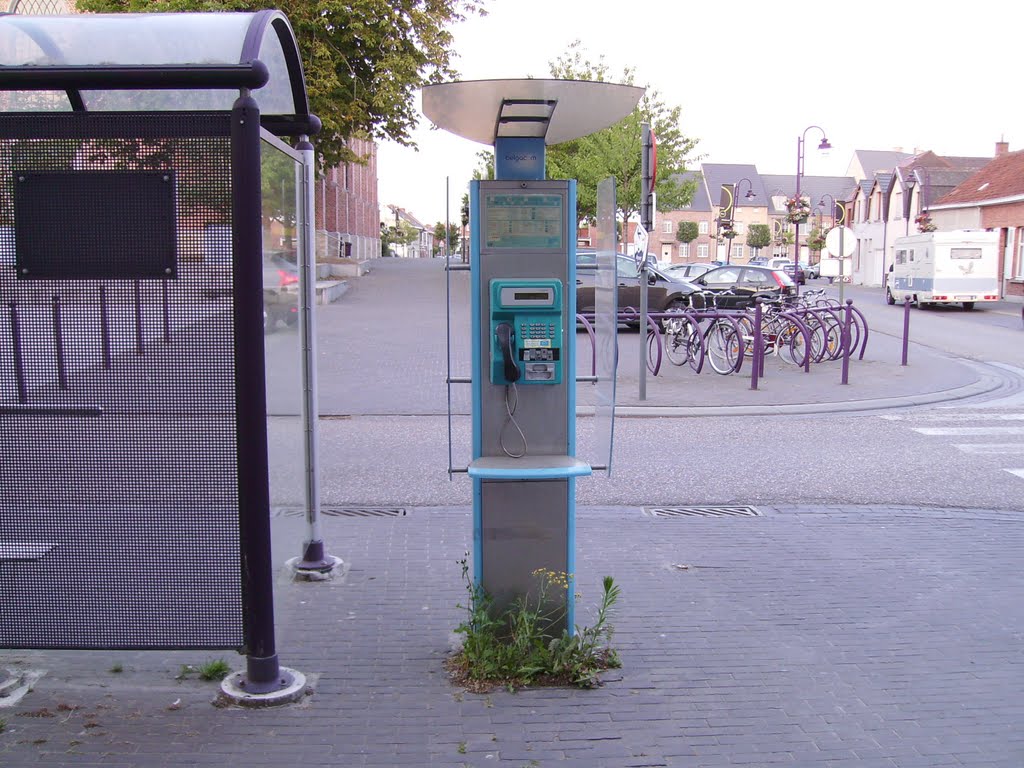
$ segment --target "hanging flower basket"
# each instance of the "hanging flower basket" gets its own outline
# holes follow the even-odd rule
[[[787,199],[785,204],[787,209],[786,220],[791,223],[804,223],[808,220],[811,210],[809,198],[801,196],[800,198],[794,197]]]
[[[932,221],[931,217],[926,213],[921,213],[915,219],[915,223],[919,232],[924,233],[936,231],[937,227]]]
[[[730,239],[734,238],[738,235],[735,229],[730,227],[725,227],[720,230],[719,235],[721,238]]]

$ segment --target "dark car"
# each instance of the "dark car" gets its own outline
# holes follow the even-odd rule
[[[674,310],[689,306],[688,296],[696,290],[690,282],[672,277],[658,268],[647,266],[647,281],[648,311],[654,313]],[[640,302],[640,284],[638,266],[633,258],[619,254],[616,259],[616,275],[618,290],[618,307],[620,313],[630,311],[639,312]],[[593,269],[577,269],[577,312],[581,314],[592,314],[595,309],[595,288],[596,274]],[[579,253],[577,259],[578,266],[597,263],[593,254]],[[638,321],[629,325],[639,325]]]
[[[783,266],[782,269],[792,280],[801,285],[806,284],[806,273],[804,265],[797,265],[790,263]]]
[[[669,276],[676,279],[682,278],[689,281],[714,268],[715,264],[705,263],[688,263],[686,264],[674,264],[662,270]]]
[[[774,298],[782,295],[787,296],[793,294],[795,286],[793,280],[782,271],[760,266],[740,265],[730,265],[711,270],[691,281],[699,289],[710,291],[716,294],[718,308],[732,308],[741,309],[751,305],[756,297]]]

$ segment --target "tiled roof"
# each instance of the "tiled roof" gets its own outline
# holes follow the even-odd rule
[[[743,164],[718,164],[702,163],[701,168],[706,182],[706,186],[709,198],[717,204],[720,200],[720,189],[723,184],[737,184],[735,207],[763,207],[768,205],[765,187],[755,165]],[[751,199],[747,200],[748,183],[743,181],[746,178],[749,182],[749,189],[756,195]]]
[[[1024,150],[1005,154],[989,161],[987,165],[956,186],[953,190],[935,202],[935,205],[966,204],[1017,196],[1024,196]]]
[[[912,154],[896,151],[860,150],[856,150],[855,154],[864,173],[867,178],[872,178],[880,171],[891,171],[906,160],[912,158]]]
[[[701,173],[694,171],[687,171],[680,174],[674,174],[669,178],[679,184],[695,178],[697,182],[692,202],[688,205],[680,210],[703,212],[708,212],[712,211],[712,206],[708,198],[704,182]]]

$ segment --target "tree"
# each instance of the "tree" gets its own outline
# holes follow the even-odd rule
[[[809,251],[813,253],[819,253],[825,247],[826,236],[825,232],[821,225],[814,225],[808,234],[806,242]]]
[[[748,228],[746,242],[747,246],[755,249],[755,256],[761,248],[769,246],[772,242],[771,231],[768,225],[762,224],[751,224]]]
[[[406,146],[412,145],[411,132],[418,120],[413,93],[425,84],[454,79],[455,74],[450,62],[452,35],[447,27],[473,14],[484,15],[483,0],[274,0],[77,0],[78,10],[98,12],[252,11],[279,8],[288,18],[296,34],[305,73],[311,110],[321,119],[324,127],[315,140],[325,168],[344,162],[361,160],[347,147],[348,138],[363,135],[376,139],[388,138]]]
[[[632,113],[615,125],[593,134],[547,148],[547,169],[549,178],[571,178],[578,180],[577,195],[579,219],[596,220],[596,197],[598,183],[609,176],[616,177],[619,215],[624,221],[639,212],[641,193],[641,122],[650,123],[657,140],[658,175],[656,186],[658,211],[676,210],[690,203],[696,184],[694,180],[680,184],[671,177],[684,172],[687,158],[698,142],[685,137],[679,128],[681,108],[666,106],[658,92],[649,90]],[[586,59],[578,39],[550,67],[551,76],[560,79],[606,81],[609,71],[601,56],[596,63]],[[634,84],[634,71],[627,67],[618,81],[625,84]]]
[[[688,244],[696,239],[699,235],[698,223],[691,221],[682,221],[678,224],[676,236],[677,241]]]
[[[382,251],[382,255],[387,255],[392,245],[402,246],[405,250],[411,245],[418,240],[420,234],[418,230],[406,221],[399,220],[396,224],[382,227],[381,235]]]
[[[433,255],[437,255],[443,253],[450,255],[457,252],[459,247],[460,233],[460,228],[458,224],[452,222],[447,226],[449,241],[446,246],[446,238],[445,234],[446,226],[444,222],[439,222],[434,225],[433,231],[434,235],[433,248]]]

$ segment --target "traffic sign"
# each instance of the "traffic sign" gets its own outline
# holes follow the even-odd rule
[[[854,233],[850,228],[843,226],[832,227],[826,236],[825,248],[833,257],[848,257],[852,256],[856,247],[856,237]]]
[[[633,241],[634,251],[634,255],[638,269],[641,268],[646,260],[649,236],[647,231],[641,223],[637,223],[634,233]]]

